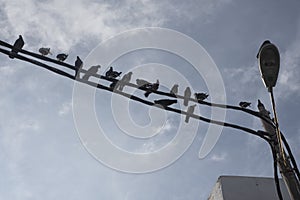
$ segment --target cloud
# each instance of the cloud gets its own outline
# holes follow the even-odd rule
[[[220,162],[226,160],[226,159],[228,156],[228,154],[226,153],[223,153],[219,154],[212,154],[209,159],[216,162]]]
[[[72,106],[72,102],[70,101],[63,103],[59,110],[58,111],[58,115],[61,116],[69,114],[71,110]]]
[[[278,96],[281,98],[288,98],[291,94],[295,93],[299,95],[300,95],[299,90],[300,92],[300,72],[299,68],[300,64],[300,54],[299,56],[300,48],[300,36],[288,49],[288,50],[282,53],[281,58],[281,67],[278,79],[278,90],[280,94]]]
[[[154,131],[154,132],[158,132],[157,138],[154,138],[147,142],[143,143],[141,147],[137,152],[144,152],[149,153],[147,152],[152,152],[156,151],[164,145],[169,142],[170,138],[171,139],[169,134],[173,133],[176,126],[173,121],[175,121],[170,118],[164,123],[163,127],[153,127]]]
[[[160,7],[165,9],[165,15],[169,17],[167,17],[166,21],[170,23],[175,19],[185,19],[182,21],[187,22],[192,22],[197,21],[198,23],[205,24],[210,23],[212,22],[214,18],[223,7],[231,3],[233,1],[231,0],[224,0],[220,1],[216,0],[207,1],[203,0],[202,1],[196,0],[189,0],[185,1],[162,1],[157,4],[160,4]],[[182,20],[177,20],[180,21]]]
[[[9,40],[13,40],[21,33],[24,37],[25,41],[31,41],[26,46],[35,50],[41,46],[49,46],[58,51],[68,51],[79,43],[83,46],[93,41],[100,41],[110,37],[118,33],[132,28],[150,26],[163,26],[169,22],[183,18],[189,21],[193,21],[196,18],[206,21],[216,15],[221,8],[231,2],[230,0],[220,1],[205,1],[198,3],[192,1],[181,3],[176,3],[168,1],[132,0],[127,0],[118,2],[114,1],[102,1],[102,2],[78,0],[74,1],[69,0],[63,1],[58,0],[48,1],[43,1],[31,0],[27,1],[5,0],[1,2],[0,16],[1,24],[3,28],[0,33],[0,37]]]
[[[15,38],[18,34],[23,34],[25,39],[31,42],[31,48],[35,48],[41,45],[54,47],[53,48],[66,51],[78,43],[85,43],[92,39],[101,40],[110,37],[119,32],[126,29],[139,26],[158,26],[162,24],[163,20],[162,16],[155,15],[157,8],[155,4],[150,1],[127,0],[126,2],[117,4],[106,2],[99,3],[91,1],[88,3],[82,0],[70,1],[62,1],[58,0],[48,1],[38,1],[34,0],[26,1],[15,1],[7,0],[2,3],[2,20],[6,22],[6,27],[10,27],[10,31],[6,30],[0,34],[2,38],[4,34],[9,34],[11,38]]]

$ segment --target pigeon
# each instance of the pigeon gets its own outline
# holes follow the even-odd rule
[[[116,78],[121,75],[122,72],[120,72],[114,71],[112,66],[110,66],[110,68],[105,74],[106,77],[109,78]]]
[[[137,85],[141,88],[145,88],[150,89],[152,86],[153,85],[149,82],[145,80],[141,79],[136,79],[136,81]]]
[[[21,35],[20,34],[18,39],[17,39],[12,47],[12,49],[10,53],[9,58],[13,59],[22,48],[23,47],[25,43]]]
[[[265,40],[260,47],[258,52],[256,56],[257,60],[259,57],[259,55],[262,48],[267,44],[271,44],[272,43],[268,40]]]
[[[171,99],[163,99],[159,100],[154,100],[154,102],[155,104],[160,105],[164,108],[166,108],[166,107],[171,105],[177,103],[177,100]]]
[[[43,47],[39,49],[39,52],[44,56],[48,55],[48,54],[52,55],[51,51],[50,53],[50,48],[47,48]]]
[[[178,88],[179,86],[180,85],[176,84],[171,88],[170,93],[174,96],[176,96],[178,92]]]
[[[89,77],[93,75],[96,75],[101,66],[99,65],[94,65],[96,66],[91,66],[83,76],[82,79],[86,81],[88,81]]]
[[[260,113],[264,116],[268,118],[268,119],[272,119],[270,117],[270,112],[269,111],[265,109],[264,104],[263,105],[259,99],[258,100],[258,104],[257,105],[259,112]]]
[[[187,110],[187,114],[185,120],[186,123],[190,122],[189,121],[190,115],[193,114],[194,110],[196,106],[196,104],[189,106]]]
[[[156,83],[150,84],[149,86],[149,90],[144,93],[144,96],[147,97],[153,92],[151,91],[157,91],[159,87],[159,80],[157,79]]]
[[[123,76],[121,80],[118,81],[114,87],[116,87],[116,89],[120,89],[118,90],[122,91],[126,83],[129,83],[131,79],[132,73],[133,72],[129,72]]]
[[[239,105],[241,108],[245,108],[250,107],[251,103],[249,102],[240,102]]]
[[[75,79],[77,77],[78,71],[82,68],[83,64],[83,62],[78,55],[77,58],[75,62]]]
[[[68,54],[60,53],[62,54],[59,54],[56,56],[57,60],[62,62],[66,60],[68,56]]]
[[[191,97],[191,91],[189,87],[187,87],[184,92],[184,105],[187,106],[188,106],[188,102],[190,97]]]
[[[261,119],[264,128],[270,135],[275,134],[275,130],[272,124],[273,123],[275,124],[276,123],[275,120],[273,121],[270,116],[270,112],[269,111],[265,109],[264,104],[262,104],[260,100],[258,100],[258,104],[257,105],[259,112],[260,115],[266,119],[262,120]],[[268,121],[269,123],[265,122]]]
[[[199,101],[202,101],[206,99],[209,95],[206,93],[194,93],[195,98]]]

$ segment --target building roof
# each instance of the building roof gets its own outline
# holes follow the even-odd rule
[[[209,197],[208,200],[239,200],[243,199],[244,200],[274,200],[278,199],[274,180],[273,178],[255,177],[230,176],[220,176]],[[280,183],[282,194],[285,200],[290,200],[288,192],[282,179],[280,179]]]

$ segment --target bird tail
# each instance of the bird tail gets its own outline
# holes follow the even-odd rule
[[[184,98],[184,106],[188,106],[188,99],[186,98]]]
[[[189,118],[191,117],[187,115],[185,119],[185,122],[188,123],[189,123]]]
[[[116,87],[116,89],[119,89],[119,91],[123,91],[124,85],[124,83],[121,83],[117,82]]]
[[[144,93],[144,96],[147,97],[152,93],[149,91],[148,91]]]
[[[83,74],[82,80],[87,81],[88,81],[89,77],[88,73],[87,75],[86,73],[84,76]]]

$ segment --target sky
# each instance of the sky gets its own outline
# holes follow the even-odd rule
[[[218,140],[209,153],[203,158],[199,159],[199,150],[204,141],[209,128],[208,124],[191,119],[189,124],[184,123],[184,118],[172,113],[158,111],[104,91],[95,91],[91,107],[106,136],[113,144],[130,152],[150,154],[168,145],[183,148],[182,143],[190,144],[174,162],[160,169],[145,173],[129,173],[108,166],[87,150],[80,128],[78,114],[84,122],[93,121],[88,114],[77,112],[74,103],[74,92],[77,86],[72,80],[64,78],[48,71],[16,59],[12,60],[4,55],[0,55],[0,174],[0,199],[21,200],[81,199],[150,200],[156,199],[189,200],[206,200],[220,175],[273,177],[273,169],[271,152],[267,144],[259,138],[234,129],[224,128]],[[183,94],[185,86],[190,85],[193,92],[202,91],[210,94],[208,101],[216,99],[215,104],[222,100],[229,105],[237,105],[241,101],[248,101],[252,103],[250,108],[255,111],[258,98],[264,103],[267,109],[271,110],[270,97],[261,80],[256,57],[259,47],[264,40],[268,39],[279,48],[281,59],[281,66],[277,84],[274,91],[280,128],[286,137],[298,162],[300,157],[300,128],[298,114],[300,103],[300,2],[295,0],[281,1],[194,0],[177,1],[123,0],[125,1],[69,0],[38,1],[34,0],[19,1],[13,0],[0,0],[0,39],[12,44],[21,33],[25,41],[24,49],[37,52],[40,47],[50,47],[54,58],[56,54],[64,52],[70,54],[65,62],[73,64],[77,56],[81,57],[89,68],[87,63],[95,64],[95,54],[99,63],[107,58],[106,52],[100,55],[102,43],[125,32],[125,39],[118,44],[120,48],[106,50],[116,52],[121,49],[148,40],[137,34],[136,42],[130,43],[126,39],[132,37],[132,32],[148,27],[164,28],[184,35],[201,45],[213,61],[221,77],[221,82],[216,76],[201,76],[192,64],[178,55],[158,49],[139,49],[119,56],[111,64],[115,69],[123,72],[134,71],[132,80],[140,78],[155,82],[158,76],[161,83],[160,89],[166,91],[182,76],[186,85],[180,85],[178,93]],[[252,116],[240,112],[227,110],[225,121],[245,126],[255,130],[263,130],[261,122]],[[132,123],[144,135],[153,130],[156,135],[148,140],[129,136],[130,133],[137,137],[137,131],[130,132]],[[209,90],[215,84],[208,84],[209,80],[223,85],[226,93],[219,99],[215,91]],[[212,114],[212,109],[200,105],[195,112],[209,118]],[[119,158],[121,164],[124,160],[109,151],[102,151],[113,164]],[[183,142],[172,143],[180,127],[184,128]],[[126,91],[143,98],[143,93],[126,88]],[[101,64],[100,74],[104,73],[108,66]],[[194,54],[193,49],[185,48],[187,54]],[[150,101],[161,97],[150,94]],[[180,103],[173,108],[187,109]],[[167,44],[176,46],[179,41],[175,40]],[[125,114],[129,113],[131,119],[127,123]],[[126,158],[124,163],[133,166],[139,162],[126,163]],[[164,36],[159,42],[166,41]],[[149,166],[156,165],[155,160]],[[171,74],[172,69],[177,73]],[[130,131],[124,134],[125,129]],[[94,140],[99,145],[100,141]]]

